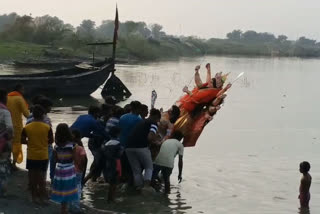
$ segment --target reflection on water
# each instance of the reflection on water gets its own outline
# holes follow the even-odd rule
[[[308,208],[300,208],[298,213],[301,214],[311,214],[310,209]]]
[[[116,202],[110,203],[106,202],[108,188],[108,184],[96,183],[89,183],[84,190],[84,203],[89,206],[93,206],[100,209],[106,209],[115,211],[119,212],[132,213],[187,213],[192,207],[188,205],[187,201],[181,197],[181,194],[178,187],[173,187],[170,195],[165,195],[162,193],[151,192],[147,192],[137,193],[136,191],[125,185],[120,186],[117,196]]]
[[[177,179],[178,174],[176,165],[171,177],[172,193],[167,197],[160,193],[139,195],[129,189],[120,188],[118,202],[110,204],[106,202],[107,188],[106,184],[89,183],[85,190],[83,202],[97,208],[129,213],[203,213],[232,214],[236,213],[255,214],[283,214],[302,213],[307,212],[298,210],[299,202],[297,198],[300,174],[298,168],[300,162],[306,160],[311,163],[311,174],[314,179],[311,188],[312,198],[310,202],[311,214],[320,213],[320,184],[320,156],[316,151],[320,151],[320,100],[320,91],[318,86],[320,61],[313,59],[281,58],[248,58],[206,57],[206,61],[211,62],[212,71],[231,72],[229,79],[233,80],[240,72],[245,72],[244,78],[234,84],[228,93],[227,99],[223,107],[213,120],[205,129],[194,148],[186,148],[184,160],[183,182],[179,185]],[[165,62],[131,65],[117,65],[117,76],[123,81],[133,94],[128,101],[120,103],[122,106],[135,99],[150,105],[151,90],[155,89],[159,95],[155,107],[167,109],[182,95],[181,88],[190,82],[194,73],[194,67],[203,59],[183,59],[176,62]],[[74,108],[70,106],[87,106],[92,103],[100,102],[100,93],[98,89],[91,98],[81,99],[77,97],[72,101],[66,98],[54,108],[50,116],[55,127],[58,123],[65,122],[72,125],[78,115],[86,113],[86,108]],[[204,79],[205,69],[201,68],[200,73]],[[92,160],[90,151],[86,148],[90,160]]]
[[[103,102],[102,98],[98,99],[91,96],[86,96],[88,97],[67,97],[53,98],[52,100],[54,104],[55,107],[71,107],[76,108],[80,106],[87,107],[88,107],[91,105],[98,105],[102,103]]]

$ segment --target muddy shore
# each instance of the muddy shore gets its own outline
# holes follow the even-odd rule
[[[4,198],[0,198],[0,214],[45,214],[60,214],[60,204],[55,203],[50,200],[48,205],[44,206],[37,205],[31,202],[30,198],[30,194],[27,190],[28,176],[27,171],[20,169],[12,174],[9,178],[7,196]],[[105,211],[91,208],[82,204],[81,206],[83,213],[90,214],[115,214],[115,212]]]

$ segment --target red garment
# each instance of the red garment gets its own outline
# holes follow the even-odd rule
[[[191,147],[195,146],[197,141],[203,130],[208,121],[207,115],[206,112],[202,112],[200,115],[193,119],[191,123],[187,128],[188,131],[185,133],[183,141],[183,145],[186,147]]]
[[[190,113],[195,109],[197,105],[209,103],[211,101],[215,99],[221,89],[211,88],[198,89],[197,87],[192,90],[192,94],[183,96],[178,102],[180,103],[180,108]],[[206,86],[206,84],[202,85],[205,86]]]
[[[195,117],[191,117],[189,113],[185,112],[185,113],[181,115],[174,125],[173,132],[178,131],[179,131],[184,135],[183,142],[184,147],[193,147],[197,144],[196,143],[204,128],[210,119],[208,114],[207,111],[202,111],[200,114]]]
[[[119,177],[123,176],[122,175],[122,172],[121,161],[122,160],[118,159],[116,161],[116,170]]]
[[[81,173],[84,171],[80,170],[84,168],[84,166],[81,166],[82,161],[85,157],[86,159],[86,154],[85,149],[81,146],[77,145],[75,148],[75,152],[74,163],[76,173]]]

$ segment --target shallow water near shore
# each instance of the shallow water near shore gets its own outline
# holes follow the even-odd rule
[[[320,60],[314,59],[282,58],[249,58],[215,57],[208,57],[192,59],[187,58],[177,61],[127,65],[118,65],[116,73],[131,91],[133,95],[130,99],[119,104],[124,105],[129,102],[136,99],[150,106],[151,91],[155,89],[159,95],[155,107],[167,109],[182,95],[181,88],[191,82],[195,66],[203,61],[210,62],[213,71],[231,72],[229,79],[233,79],[241,72],[245,72],[244,77],[234,84],[228,93],[227,99],[223,107],[203,132],[195,148],[185,148],[183,182],[178,184],[176,166],[171,178],[172,190],[170,195],[155,194],[147,193],[140,195],[130,192],[120,192],[118,202],[109,205],[106,200],[107,186],[103,184],[90,183],[84,190],[84,203],[97,208],[127,213],[207,213],[228,214],[241,213],[290,214],[299,212],[298,192],[300,176],[298,169],[300,161],[308,160],[311,164],[311,174],[313,178],[311,190],[310,213],[315,214],[320,212],[320,206],[318,202],[320,198],[320,157],[317,151],[320,151],[320,107],[318,82],[320,78]],[[58,123],[65,122],[71,125],[78,115],[85,113],[85,109],[70,108],[75,105],[87,106],[94,102],[99,102],[101,92],[97,90],[91,97],[58,100],[57,104],[50,116],[55,127]],[[0,66],[0,73],[11,72],[7,67]],[[201,72],[204,81],[205,71],[203,62]],[[87,148],[87,153],[92,161],[90,152]],[[19,166],[25,168],[25,162]]]

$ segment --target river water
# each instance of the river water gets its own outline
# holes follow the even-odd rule
[[[185,148],[183,182],[178,185],[177,178],[177,165],[171,178],[172,190],[171,195],[153,194],[136,195],[129,192],[121,192],[116,203],[108,204],[106,200],[107,188],[104,184],[88,184],[84,191],[84,203],[97,208],[127,213],[181,213],[254,214],[258,213],[269,214],[286,214],[299,213],[298,193],[300,174],[298,169],[300,161],[308,160],[311,164],[311,173],[313,180],[311,191],[310,214],[320,213],[320,204],[316,203],[320,200],[320,132],[320,107],[318,82],[320,78],[320,60],[314,59],[282,58],[259,58],[215,57],[208,56],[194,59],[187,58],[175,61],[128,65],[117,65],[117,74],[134,95],[130,99],[119,104],[124,105],[133,100],[139,100],[143,103],[150,105],[150,99],[152,88],[158,92],[156,107],[166,109],[176,101],[178,97],[182,95],[181,88],[192,80],[195,65],[203,62],[201,71],[204,80],[205,76],[204,62],[210,62],[213,71],[231,72],[229,79],[233,79],[241,72],[245,72],[245,76],[235,83],[230,90],[225,104],[212,121],[205,128],[195,148]],[[93,98],[101,99],[98,90],[89,98],[77,98],[70,100],[60,100],[59,107],[55,107],[50,115],[53,121],[54,126],[61,122],[73,123],[77,116],[86,111],[75,111],[72,105],[87,105],[94,102],[100,102]],[[2,72],[11,70],[7,67],[2,65]]]

